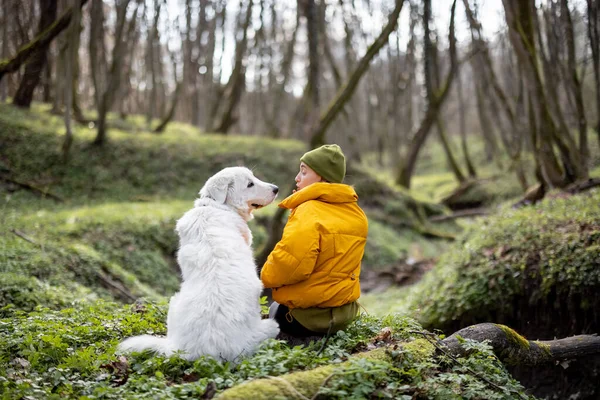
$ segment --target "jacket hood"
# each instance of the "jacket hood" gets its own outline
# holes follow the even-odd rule
[[[329,203],[348,203],[357,202],[358,196],[352,186],[344,184],[322,182],[318,182],[312,184],[282,200],[278,205],[281,208],[293,209],[305,202],[311,200],[317,200]]]

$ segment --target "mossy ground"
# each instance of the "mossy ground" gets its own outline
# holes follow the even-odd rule
[[[92,304],[82,304],[58,311],[42,308],[27,313],[18,311],[11,318],[0,319],[0,397],[4,399],[25,398],[75,398],[96,399],[197,398],[203,395],[209,386],[225,398],[243,399],[302,398],[298,393],[309,398],[318,392],[326,398],[360,399],[373,393],[396,398],[421,398],[508,399],[525,389],[512,378],[486,345],[473,343],[475,351],[455,364],[434,354],[430,345],[413,333],[422,329],[413,319],[391,316],[381,319],[363,315],[346,330],[331,336],[323,352],[318,353],[323,340],[304,346],[289,347],[283,342],[272,340],[265,342],[254,356],[239,361],[237,365],[225,364],[208,357],[190,363],[176,356],[167,358],[145,353],[123,356],[115,353],[116,346],[123,338],[138,334],[165,334],[164,320],[168,305],[164,302],[139,302],[132,306],[122,306],[113,302],[97,301]],[[468,367],[482,373],[503,389],[498,390],[466,371]],[[382,342],[376,338],[385,326],[393,333]],[[370,346],[381,348],[364,353],[356,353]]]
[[[415,315],[427,327],[441,329],[451,332],[471,324],[491,321],[507,325],[521,333],[538,338],[552,338],[587,332],[595,333],[600,325],[599,304],[597,294],[600,288],[600,189],[594,189],[581,195],[569,196],[553,193],[538,205],[519,209],[503,208],[496,216],[479,219],[477,224],[441,256],[435,269],[416,285],[407,289],[396,289],[363,298],[366,308],[376,311],[398,311]]]
[[[29,183],[62,199],[62,203],[4,180],[0,185],[3,198],[0,207],[0,352],[0,384],[2,398],[149,398],[200,397],[212,381],[219,393],[250,380],[308,370],[330,364],[332,380],[317,387],[320,395],[330,398],[363,398],[367,392],[400,398],[510,398],[523,388],[514,381],[485,345],[472,344],[476,350],[458,365],[428,352],[410,332],[423,329],[414,319],[391,316],[381,319],[364,317],[331,339],[323,354],[317,355],[320,342],[306,347],[290,347],[278,341],[268,341],[256,355],[233,367],[208,358],[189,363],[178,357],[165,358],[142,354],[120,359],[114,352],[117,342],[125,337],[139,333],[165,334],[166,297],[178,287],[178,273],[173,257],[177,244],[173,229],[175,221],[191,204],[204,180],[224,166],[241,165],[252,167],[259,178],[279,184],[283,191],[292,186],[298,159],[305,149],[300,142],[247,137],[203,134],[186,125],[173,123],[163,135],[148,133],[140,116],[129,117],[125,122],[110,116],[109,144],[102,149],[90,146],[95,130],[77,125],[70,161],[65,165],[59,156],[64,122],[48,113],[48,106],[36,105],[31,113],[0,104],[0,172],[14,180]],[[374,207],[367,211],[372,222],[364,267],[376,268],[408,255],[414,258],[437,256],[448,246],[448,241],[426,241],[424,234],[434,233],[426,218],[446,211],[430,202],[435,198],[394,189],[390,202],[384,199],[383,217]],[[384,325],[393,328],[395,340],[404,344],[401,349],[392,347],[383,359],[353,362],[352,354],[369,346]],[[500,393],[467,372],[467,367],[494,378],[503,389]],[[434,307],[422,300],[424,291],[416,291],[403,308]],[[265,240],[264,228],[255,222],[251,223],[257,251]],[[128,301],[143,296],[147,302],[130,307],[114,303],[114,299]],[[457,234],[461,227],[450,224],[435,232]],[[275,207],[268,207],[258,213],[272,214]]]
[[[251,167],[259,178],[278,184],[283,193],[290,191],[297,168],[297,161],[306,148],[300,142],[288,140],[275,141],[262,138],[205,134],[185,124],[171,123],[164,134],[149,133],[142,118],[134,115],[123,121],[110,114],[109,142],[103,149],[90,146],[96,131],[88,126],[75,125],[75,140],[68,163],[63,163],[60,154],[64,128],[62,119],[49,113],[49,105],[34,104],[32,112],[0,104],[0,148],[11,150],[0,152],[0,172],[13,180],[30,184],[63,200],[59,202],[38,192],[23,189],[11,182],[0,182],[1,200],[0,273],[23,275],[19,280],[8,274],[2,278],[7,284],[0,292],[0,307],[11,304],[11,308],[31,310],[36,304],[59,308],[77,299],[116,298],[127,301],[139,296],[157,297],[172,294],[179,285],[178,269],[173,257],[176,251],[175,221],[191,206],[201,186],[208,177],[225,166],[242,165]],[[395,229],[374,221],[369,234],[369,251],[364,264],[366,268],[375,268],[392,263],[407,252],[430,255],[438,248],[409,226]],[[255,251],[259,253],[266,238],[266,229],[255,221],[251,221]],[[256,212],[256,216],[270,216],[275,210],[275,205]],[[413,217],[407,212],[406,220]]]

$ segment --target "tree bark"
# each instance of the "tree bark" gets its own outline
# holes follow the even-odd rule
[[[468,173],[470,178],[476,178],[477,174],[471,159],[468,149],[467,141],[466,124],[466,106],[464,98],[463,85],[462,78],[460,70],[457,74],[457,87],[459,106],[459,126],[461,141],[461,147],[465,164],[466,164]]]
[[[74,11],[73,16],[73,22],[70,27],[68,42],[68,47],[65,53],[65,74],[64,78],[66,83],[64,87],[65,93],[65,103],[66,107],[64,116],[66,132],[62,147],[62,157],[65,164],[68,162],[70,150],[73,142],[72,121],[71,117],[73,105],[74,79],[73,80],[75,61],[78,56],[79,40],[80,7],[79,6],[80,0],[71,0]]]
[[[40,46],[31,56],[27,62],[24,74],[13,100],[13,104],[19,107],[25,108],[29,108],[33,99],[34,91],[40,81],[43,70],[47,62],[48,45],[44,46]],[[44,33],[55,21],[57,13],[57,0],[39,0],[40,16],[38,27],[38,36]]]
[[[178,82],[175,91],[173,95],[171,106],[169,110],[161,122],[154,130],[155,133],[162,133],[170,121],[173,119],[180,95],[182,84],[182,82]]]
[[[31,57],[39,51],[46,50],[54,38],[68,26],[72,17],[73,9],[69,8],[61,17],[45,30],[41,32],[30,42],[20,48],[15,56],[8,60],[4,60],[0,61],[0,82],[5,74],[15,72]],[[81,6],[85,5],[88,0],[81,0]]]
[[[98,107],[98,116],[97,135],[93,142],[95,146],[103,146],[107,139],[106,130],[106,120],[107,114],[114,101],[114,97],[119,87],[121,78],[121,66],[124,58],[123,49],[125,45],[123,39],[123,35],[126,25],[126,16],[128,6],[131,0],[121,0],[117,5],[117,12],[116,29],[112,54],[111,66],[107,76],[108,81],[105,89],[102,93]],[[130,24],[134,24],[137,17],[137,13],[138,9],[136,4],[136,9],[131,19]]]
[[[587,178],[588,174],[588,160],[590,156],[587,133],[587,121],[585,113],[581,79],[580,78],[577,69],[576,59],[575,38],[573,24],[569,7],[568,0],[561,0],[561,15],[565,23],[565,28],[568,59],[568,72],[570,76],[569,82],[571,91],[575,101],[576,114],[579,130],[579,151],[581,159],[580,162],[580,173],[578,178]]]
[[[588,21],[587,30],[592,56],[592,61],[595,79],[596,107],[596,115],[597,117],[596,130],[599,146],[600,144],[600,10],[600,6],[596,0],[587,0]]]
[[[458,67],[456,51],[456,39],[454,34],[455,24],[454,22],[455,18],[456,0],[452,3],[449,33],[450,69],[447,77],[443,85],[434,92],[433,87],[426,88],[429,95],[427,109],[418,129],[411,139],[406,157],[400,165],[396,181],[400,185],[406,188],[410,188],[411,180],[418,156],[430,132],[431,128],[438,118],[438,114],[447,96]],[[432,45],[430,35],[429,22],[431,14],[431,5],[430,0],[425,0],[424,25],[424,37],[425,55],[431,54]],[[431,85],[431,58],[426,55],[424,63],[424,71],[426,78],[426,86]]]
[[[394,9],[390,15],[387,23],[378,37],[369,47],[365,55],[363,56],[354,70],[349,76],[345,84],[338,92],[325,111],[321,116],[315,127],[311,129],[310,147],[315,148],[320,146],[326,142],[326,133],[328,128],[348,101],[352,96],[362,77],[369,67],[371,61],[379,51],[387,42],[389,36],[396,26],[400,12],[405,0],[396,0]]]
[[[253,0],[250,0],[246,9],[245,20],[242,27],[242,38],[236,47],[235,64],[228,83],[229,94],[226,100],[227,104],[215,131],[217,133],[227,134],[230,128],[234,125],[237,120],[235,113],[243,92],[245,84],[245,67],[243,63],[243,59],[246,52],[248,37],[248,32],[251,20]]]
[[[453,355],[461,356],[469,353],[461,344],[466,338],[480,342],[487,340],[492,347],[494,352],[505,365],[526,365],[533,366],[563,361],[600,353],[600,337],[593,335],[581,335],[547,341],[532,341],[526,339],[510,328],[503,325],[488,323],[481,323],[460,330],[441,341]]]
[[[0,55],[0,59],[4,59],[8,57],[8,20],[7,22],[8,16],[7,7],[3,7],[0,11],[2,14],[2,46]],[[0,77],[0,102],[4,103],[7,99],[8,93],[8,86],[7,82]]]
[[[443,148],[447,158],[448,165],[451,171],[454,175],[456,179],[460,183],[467,181],[459,166],[454,156],[447,137],[445,130],[444,124],[440,115],[436,119],[436,125],[439,137]]]

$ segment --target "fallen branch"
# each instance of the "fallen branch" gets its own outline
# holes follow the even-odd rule
[[[104,274],[100,270],[95,273],[107,289],[115,291],[121,294],[121,297],[128,299],[132,301],[136,301],[138,299],[127,290],[119,284],[113,281],[109,276]]]
[[[600,186],[600,178],[590,178],[580,182],[576,182],[571,185],[564,190],[571,194],[575,194]]]
[[[29,190],[43,198],[46,197],[50,198],[58,202],[65,202],[62,198],[49,192],[26,182],[21,182],[5,176],[0,176],[0,179],[10,183],[14,184],[23,188]]]
[[[460,343],[458,337],[481,341],[488,340],[495,353],[504,364],[511,365],[524,365],[533,366],[543,364],[554,363],[594,354],[600,354],[600,337],[593,335],[580,335],[566,338],[547,341],[529,341],[510,328],[503,325],[488,323],[482,323],[462,329],[442,341],[452,354],[461,355],[468,353]]]
[[[451,214],[447,215],[439,215],[430,217],[429,220],[431,222],[440,222],[452,220],[460,218],[468,217],[481,216],[485,216],[489,215],[489,211],[485,209],[481,208],[475,208],[473,209],[467,209],[455,212]]]
[[[22,232],[15,229],[11,229],[11,232],[22,239],[28,242],[37,246],[41,246],[40,244],[36,242],[28,236]]]

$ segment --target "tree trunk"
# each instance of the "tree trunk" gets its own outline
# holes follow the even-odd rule
[[[520,2],[516,0],[503,0],[507,24],[509,28],[509,34],[520,65],[526,71],[529,88],[530,122],[535,123],[535,113],[539,114],[540,124],[537,133],[532,132],[535,138],[532,142],[536,147],[534,153],[545,178],[548,181],[539,183],[561,187],[568,183],[569,179],[563,175],[554,152],[553,143],[558,136],[557,129],[554,123],[544,91],[543,83],[538,66],[538,55],[535,48],[534,19],[535,5],[528,2]]]
[[[73,9],[69,8],[66,12],[47,29],[40,33],[30,42],[20,48],[19,49],[14,57],[8,60],[4,60],[0,61],[0,82],[5,74],[18,71],[22,64],[29,60],[29,58],[38,53],[38,51],[46,51],[52,40],[68,26],[72,17]],[[81,6],[85,5],[88,0],[81,0]],[[39,0],[42,1],[49,1],[47,0]]]
[[[2,46],[0,55],[0,59],[3,60],[8,57],[8,20],[8,14],[7,7],[3,7],[0,11],[2,14]],[[0,102],[4,103],[7,99],[8,93],[8,83],[0,78]]]
[[[99,146],[103,146],[107,139],[106,130],[106,120],[107,114],[114,101],[114,97],[118,90],[121,78],[121,67],[124,57],[123,50],[125,46],[123,39],[123,33],[125,29],[126,21],[127,8],[131,0],[122,0],[118,3],[117,10],[117,14],[116,29],[112,54],[111,66],[107,76],[108,81],[106,88],[101,96],[98,108],[98,118],[97,135],[92,144]],[[136,4],[136,9],[131,19],[130,24],[134,24],[137,17],[138,8]]]
[[[578,73],[577,67],[574,30],[569,7],[568,0],[561,0],[562,9],[561,14],[565,23],[565,27],[568,58],[568,69],[570,77],[570,88],[574,98],[579,130],[579,140],[580,166],[581,171],[578,178],[587,178],[588,174],[588,160],[590,156],[587,133],[587,122],[584,105],[581,80]]]
[[[451,171],[454,175],[456,179],[460,183],[467,181],[459,166],[452,152],[445,130],[444,124],[441,117],[438,113],[436,120],[436,125],[439,137],[447,159],[448,165]]]
[[[162,133],[170,121],[173,119],[177,105],[180,95],[182,84],[182,82],[178,82],[175,91],[173,95],[171,106],[168,112],[165,116],[161,122],[154,130],[155,133]]]
[[[72,23],[70,27],[67,41],[68,47],[65,53],[65,84],[64,88],[65,94],[65,103],[66,107],[64,116],[66,132],[62,148],[62,157],[65,164],[68,162],[70,150],[73,142],[72,123],[71,117],[73,105],[74,79],[73,80],[75,60],[78,56],[79,43],[80,9],[79,4],[81,0],[72,0],[72,6],[74,10]]]
[[[369,47],[367,51],[347,80],[345,84],[338,92],[333,100],[331,101],[315,127],[312,128],[310,138],[310,147],[315,148],[320,146],[326,142],[325,138],[327,130],[348,101],[351,98],[363,75],[367,70],[371,61],[379,51],[387,42],[389,36],[396,26],[398,18],[405,0],[396,0],[394,9],[390,15],[387,23],[378,37]]]
[[[245,67],[243,64],[243,59],[246,52],[248,36],[248,32],[251,20],[253,0],[250,0],[246,9],[245,20],[242,27],[242,38],[236,47],[235,64],[229,81],[227,85],[229,90],[229,94],[226,100],[227,104],[215,131],[217,133],[227,134],[230,128],[236,123],[237,119],[235,113],[243,92],[245,84]]]
[[[431,64],[432,44],[430,34],[429,22],[431,17],[431,0],[425,0],[424,13],[424,44],[425,50],[424,71],[428,97],[427,109],[419,127],[410,141],[407,154],[400,166],[396,180],[398,184],[406,188],[410,188],[411,180],[418,156],[430,132],[431,128],[438,118],[439,112],[447,96],[457,70],[456,39],[454,35],[456,0],[452,3],[449,35],[450,69],[443,86],[434,92],[431,81],[432,75]]]
[[[157,98],[157,79],[156,62],[159,55],[155,55],[156,47],[156,43],[159,39],[158,23],[160,16],[162,1],[160,0],[154,0],[155,2],[153,21],[149,34],[148,33],[146,62],[150,70],[149,73],[150,81],[147,87],[150,86],[149,104],[147,108],[146,117],[146,122],[149,128],[150,127],[155,116],[157,105],[156,106]]]
[[[29,108],[33,99],[34,91],[40,81],[42,73],[47,61],[48,45],[39,47],[31,56],[27,62],[24,74],[13,100],[14,105],[25,108]],[[55,21],[57,13],[57,0],[39,0],[40,14],[40,18],[38,26],[38,36],[46,31]]]
[[[469,176],[469,177],[473,178],[478,177],[470,157],[467,144],[466,121],[466,106],[464,96],[461,72],[459,71],[456,78],[457,80],[457,87],[459,106],[459,126],[461,141],[461,147],[463,155]]]
[[[597,0],[587,0],[588,21],[587,30],[592,56],[592,61],[595,79],[596,107],[596,115],[597,119],[596,130],[599,146],[600,144],[600,14],[599,5]]]

